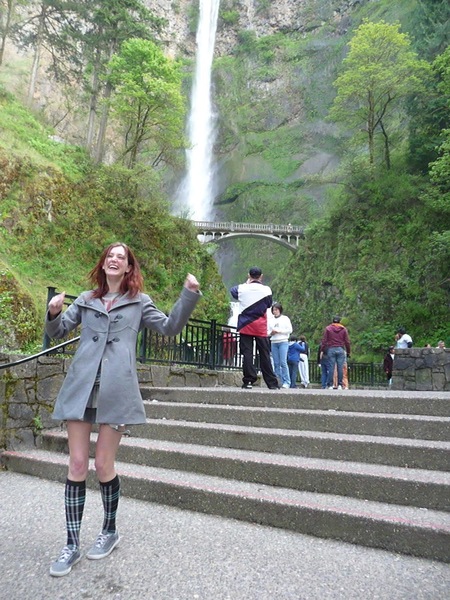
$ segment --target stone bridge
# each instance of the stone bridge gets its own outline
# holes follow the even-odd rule
[[[273,240],[275,242],[295,252],[298,248],[300,238],[304,238],[304,227],[290,224],[260,224],[229,222],[218,222],[192,221],[198,232],[201,243],[218,242],[228,239],[243,237],[260,237]]]

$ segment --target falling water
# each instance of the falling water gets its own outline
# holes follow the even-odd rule
[[[199,0],[200,15],[196,39],[197,47],[195,76],[192,89],[191,104],[188,126],[189,148],[187,152],[187,174],[180,190],[179,203],[189,211],[189,217],[194,220],[208,220],[211,216],[213,197],[213,147],[215,135],[215,121],[211,98],[211,70],[214,51],[218,12],[220,0]]]

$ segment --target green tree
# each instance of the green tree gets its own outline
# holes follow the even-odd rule
[[[128,167],[133,169],[140,153],[145,149],[150,158],[151,165],[155,166],[162,161],[169,162],[174,150],[183,147],[184,104],[181,89],[181,75],[179,65],[171,59],[166,57],[158,46],[150,41],[139,39],[132,39],[123,43],[119,54],[115,55],[108,65],[109,75],[108,80],[115,90],[111,100],[111,107],[115,115],[123,124],[125,129],[123,158]]]
[[[364,132],[367,142],[370,164],[374,166],[376,155],[376,135],[381,134],[383,142],[382,147],[383,159],[388,169],[391,165],[390,154],[390,145],[391,129],[400,128],[401,121],[397,117],[409,95],[418,92],[424,88],[424,81],[429,71],[429,64],[420,60],[412,49],[408,35],[399,32],[400,24],[388,24],[383,21],[376,23],[365,21],[356,31],[354,36],[349,43],[350,50],[343,62],[343,70],[334,83],[338,91],[330,111],[330,118],[357,130]],[[398,124],[392,125],[395,116]]]
[[[442,53],[449,44],[450,40],[450,3],[446,0],[417,0],[415,9],[412,14],[412,19],[410,30],[414,32],[414,45],[419,54],[429,60],[433,60],[438,54]]]
[[[436,57],[432,65],[432,76],[427,87],[427,92],[411,99],[409,104],[410,122],[409,149],[409,164],[412,170],[417,170],[425,174],[428,170],[429,164],[437,159],[440,147],[447,137],[447,131],[450,127],[450,45],[444,52]]]
[[[107,77],[107,66],[113,55],[117,53],[122,43],[131,38],[153,39],[161,30],[165,21],[155,16],[144,4],[141,0],[78,0],[78,4],[80,17],[85,24],[84,28],[73,34],[78,37],[82,49],[83,61],[85,66],[83,84],[89,95],[89,111],[86,142],[89,148],[93,147],[94,141],[95,122],[99,111],[100,119],[95,147],[93,154],[96,162],[101,162],[104,154],[104,146],[109,114],[109,100],[113,91],[111,79]]]

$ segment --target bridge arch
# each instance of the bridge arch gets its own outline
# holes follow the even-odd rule
[[[201,243],[220,242],[226,239],[230,239],[242,237],[264,238],[273,241],[295,253],[298,248],[300,239],[304,238],[304,227],[291,225],[259,224],[228,222],[216,222],[192,221],[199,235]]]

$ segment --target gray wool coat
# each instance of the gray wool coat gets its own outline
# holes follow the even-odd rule
[[[187,322],[201,295],[184,287],[169,316],[158,310],[148,295],[141,293],[132,298],[125,295],[120,298],[108,313],[100,299],[92,299],[92,292],[83,292],[66,310],[50,320],[50,316],[47,312],[45,327],[47,334],[52,338],[62,339],[77,326],[81,325],[80,342],[57,398],[52,418],[56,420],[82,420],[100,365],[101,373],[97,403],[97,422],[113,424],[137,424],[145,422],[145,412],[139,388],[136,365],[136,348],[138,332],[145,327],[165,335],[171,336],[180,333]]]

